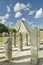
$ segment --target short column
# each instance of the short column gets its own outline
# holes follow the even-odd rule
[[[16,46],[16,34],[14,33],[12,33],[12,43],[14,46],[15,48]]]
[[[22,50],[22,34],[20,32],[18,35],[18,50]]]
[[[25,39],[25,45],[28,46],[28,34],[26,32]]]
[[[3,32],[3,42],[5,38],[5,32]]]

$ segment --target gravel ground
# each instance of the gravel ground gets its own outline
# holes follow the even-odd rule
[[[26,46],[23,46],[23,50],[22,51],[18,51],[18,47],[14,48],[12,45],[12,61],[8,62],[5,62],[5,56],[3,43],[0,43],[0,65],[31,65],[30,60],[31,60],[31,56],[30,45]]]
[[[31,49],[30,51],[31,46],[30,45],[26,46],[23,46],[23,50],[22,51],[18,51],[18,47],[14,48],[12,45],[12,60],[9,62],[5,62],[5,56],[3,43],[0,43],[0,65],[31,65],[30,60],[31,62]],[[39,58],[39,65],[43,65],[43,43],[40,43]]]

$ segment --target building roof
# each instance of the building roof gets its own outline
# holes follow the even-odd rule
[[[14,27],[19,33],[20,31],[23,32],[28,32],[32,29],[31,28],[27,26],[25,22],[23,20],[19,20],[19,22],[18,20]]]

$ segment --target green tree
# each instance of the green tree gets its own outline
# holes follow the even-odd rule
[[[38,29],[41,31],[43,31],[43,29]]]
[[[4,24],[0,23],[0,33],[7,32],[8,32],[8,26],[7,28]]]
[[[15,32],[16,34],[17,31],[15,29],[9,28],[9,33],[12,32],[12,33]]]

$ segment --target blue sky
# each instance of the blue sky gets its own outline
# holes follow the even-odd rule
[[[37,26],[42,28],[43,26],[43,0],[0,0],[0,23],[2,23],[10,27],[12,27],[17,21],[18,20],[22,19],[23,20],[25,21],[28,26]]]

